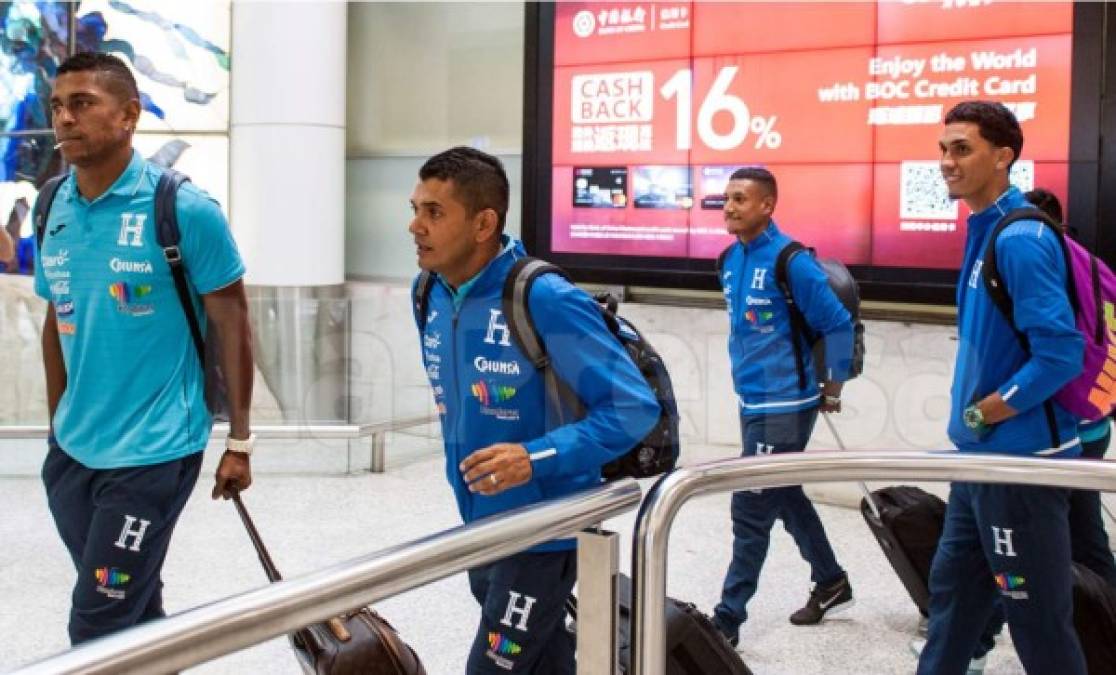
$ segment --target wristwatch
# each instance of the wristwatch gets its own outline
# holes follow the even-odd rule
[[[235,439],[231,437],[226,437],[226,451],[243,454],[247,456],[251,456],[253,452],[256,439],[256,433],[251,433],[247,439]]]
[[[984,416],[980,408],[973,404],[966,408],[963,412],[963,421],[966,427],[976,432],[980,432],[987,428],[984,420]]]

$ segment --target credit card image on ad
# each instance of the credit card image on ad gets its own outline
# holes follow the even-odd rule
[[[700,208],[707,210],[722,210],[726,201],[725,193],[730,176],[739,167],[733,166],[701,166],[700,201]]]
[[[613,208],[622,209],[627,206],[627,177],[628,171],[626,167],[584,167],[574,168],[573,195],[573,206],[581,208]]]
[[[690,166],[638,166],[633,168],[633,203],[636,208],[671,209],[690,209],[693,204],[693,193]]]

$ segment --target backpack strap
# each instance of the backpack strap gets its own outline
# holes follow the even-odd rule
[[[412,308],[416,324],[421,333],[425,328],[428,314],[429,298],[434,282],[434,276],[431,272],[424,270],[420,274],[414,285],[412,292]]]
[[[990,299],[1003,315],[1020,342],[1025,352],[1030,353],[1029,342],[1025,334],[1014,323],[1014,304],[999,272],[995,246],[998,237],[1009,225],[1022,220],[1036,220],[1042,222],[1054,235],[1061,246],[1065,263],[1067,282],[1067,292],[1073,313],[1077,315],[1081,310],[1077,297],[1069,250],[1060,225],[1038,208],[1024,208],[1011,211],[1000,219],[990,237],[984,254],[981,272],[983,282]],[[1051,399],[1044,400],[1044,410],[1051,438],[1051,448],[1056,448],[1060,446],[1057,422]]]
[[[993,230],[984,253],[981,274],[987,292],[993,303],[1002,313],[1022,344],[1025,350],[1029,352],[1029,343],[1026,337],[1014,324],[1014,305],[999,271],[996,253],[996,243],[998,238],[1005,229],[1016,222],[1023,220],[1036,220],[1046,225],[1057,239],[1062,250],[1066,268],[1068,298],[1075,316],[1081,311],[1077,296],[1069,253],[1060,225],[1052,219],[1044,212],[1036,208],[1015,209],[1002,217]]]
[[[68,173],[50,178],[41,186],[32,210],[36,242],[37,248],[41,250],[46,228],[46,224],[49,217],[49,213],[58,190],[64,180],[68,177]]]
[[[567,405],[574,410],[580,410],[580,403],[568,388],[561,385],[553,368],[552,363],[531,317],[528,300],[532,284],[543,274],[557,274],[568,281],[568,275],[561,268],[542,260],[531,257],[523,257],[515,261],[505,280],[502,296],[502,309],[513,340],[536,369],[543,373],[548,406],[553,412],[557,427],[564,423],[564,409]]]
[[[791,241],[779,253],[776,259],[775,270],[776,283],[783,295],[787,305],[791,329],[791,339],[794,352],[799,389],[803,391],[806,387],[806,377],[802,343],[807,334],[805,318],[795,302],[788,275],[790,261],[794,256],[803,251],[814,252],[797,241]]]
[[[205,365],[205,347],[198,318],[191,298],[180,248],[181,234],[177,221],[176,204],[177,193],[182,184],[190,180],[186,175],[169,168],[165,168],[156,185],[154,204],[156,236],[158,245],[163,249],[165,259],[170,269],[176,288],[200,362]]]

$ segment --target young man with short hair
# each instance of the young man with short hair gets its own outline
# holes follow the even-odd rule
[[[840,392],[848,376],[853,352],[853,331],[850,314],[830,288],[826,275],[811,255],[804,252],[792,256],[787,266],[788,283],[807,326],[825,340],[828,372],[817,373],[809,345],[801,344],[805,379],[801,382],[797,373],[790,307],[775,278],[778,255],[792,240],[779,229],[772,218],[778,197],[776,179],[766,168],[746,167],[733,172],[726,188],[724,216],[728,232],[738,238],[725,253],[719,274],[730,317],[729,350],[736,393],[739,400],[744,457],[805,451],[819,412],[839,412]],[[816,510],[799,485],[733,493],[731,512],[734,533],[733,554],[713,621],[730,642],[737,645],[739,628],[747,618],[746,605],[755,592],[775,520],[780,518],[809,565],[814,586],[806,605],[789,618],[796,625],[811,625],[854,604],[846,572],[838,563]]]
[[[160,575],[172,531],[198,476],[212,421],[204,400],[204,373],[164,253],[156,239],[153,194],[162,169],[143,159],[131,146],[140,111],[139,94],[132,74],[119,58],[102,53],[78,53],[60,64],[50,100],[54,131],[63,157],[71,167],[53,199],[35,269],[35,291],[49,302],[42,337],[51,436],[42,474],[52,516],[77,570],[69,622],[70,642],[77,644],[163,615]],[[182,237],[180,248],[197,313],[218,328],[230,403],[230,436],[217,472],[214,498],[251,485],[249,417],[253,369],[242,263],[218,204],[188,183],[177,192],[177,215]]]
[[[415,215],[408,228],[415,242],[419,268],[434,275],[426,301],[415,304],[425,367],[441,419],[446,458],[446,474],[465,522],[572,493],[601,483],[601,467],[628,451],[651,430],[659,416],[659,405],[645,380],[606,325],[593,298],[556,274],[544,274],[529,288],[529,312],[559,380],[570,388],[586,409],[579,419],[567,409],[564,423],[548,424],[547,409],[558,402],[547,400],[543,374],[524,355],[513,338],[502,305],[502,291],[512,265],[525,255],[522,244],[503,234],[510,189],[502,164],[495,157],[471,148],[457,147],[430,158],[422,167],[410,202]],[[466,667],[467,673],[574,673],[574,638],[565,628],[565,603],[576,579],[575,540],[563,538],[469,571],[470,588],[483,611]]]
[[[1004,104],[966,100],[948,112],[939,140],[941,171],[952,198],[964,200],[971,211],[957,296],[959,345],[953,380],[949,436],[959,451],[1049,457],[1076,457],[1082,452],[1074,418],[1050,398],[1082,368],[1083,339],[1076,328],[1066,289],[1066,269],[1060,243],[1041,221],[1023,220],[1013,223],[996,240],[996,262],[1014,306],[1014,327],[993,303],[980,276],[991,234],[1006,213],[1030,206],[1023,194],[1009,183],[1009,170],[1020,154],[1024,140],[1019,123]],[[1017,652],[1027,672],[1084,675],[1085,663],[1072,621],[1071,547],[1067,521],[1068,491],[1060,488],[953,482],[944,529],[930,574],[930,618],[927,642],[921,653],[918,670],[921,675],[965,674],[980,637],[999,601],[1006,616]]]

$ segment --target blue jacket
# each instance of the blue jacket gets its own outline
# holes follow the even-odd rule
[[[799,388],[788,307],[775,279],[775,264],[779,252],[792,241],[772,221],[761,235],[747,244],[734,242],[725,257],[720,277],[730,319],[729,349],[734,385],[743,414],[752,415],[794,412],[819,405],[820,397],[811,350],[805,340],[802,349],[807,378],[804,390]],[[811,329],[825,340],[827,366],[830,371],[823,379],[842,382],[848,378],[853,346],[853,332],[850,314],[829,286],[826,275],[811,255],[799,253],[791,259],[787,272],[792,294]]]
[[[1010,187],[991,207],[970,216],[963,263],[957,293],[959,342],[951,394],[952,404],[948,431],[951,441],[963,452],[994,452],[1021,455],[1055,455],[1072,457],[1081,454],[1074,418],[1056,403],[1051,402],[1058,442],[1052,446],[1052,434],[1043,403],[1082,370],[1084,340],[1076,328],[1066,289],[1066,270],[1061,245],[1044,224],[1028,219],[1011,224],[999,237],[995,246],[998,268],[1014,304],[1015,326],[1026,336],[1031,348],[1028,355],[1008,321],[988,297],[981,273],[989,237],[1003,215],[1015,209],[1031,207],[1017,187]],[[995,426],[979,436],[963,424],[963,410],[996,390],[1019,414]]]
[[[461,516],[465,522],[573,492],[601,483],[600,467],[628,451],[652,429],[660,413],[655,396],[623,348],[607,328],[592,297],[555,274],[542,275],[532,286],[528,300],[530,313],[559,378],[576,392],[587,411],[582,419],[548,430],[544,378],[521,353],[510,333],[502,309],[502,287],[515,260],[525,255],[521,243],[511,244],[462,288],[457,309],[450,289],[440,278],[432,286],[422,338],[423,359],[440,416],[446,456],[445,475],[454,491]],[[492,496],[470,493],[459,468],[460,462],[475,451],[500,442],[523,443],[532,459],[532,477],[528,483]],[[574,548],[574,539],[552,541],[531,550],[548,551]]]

